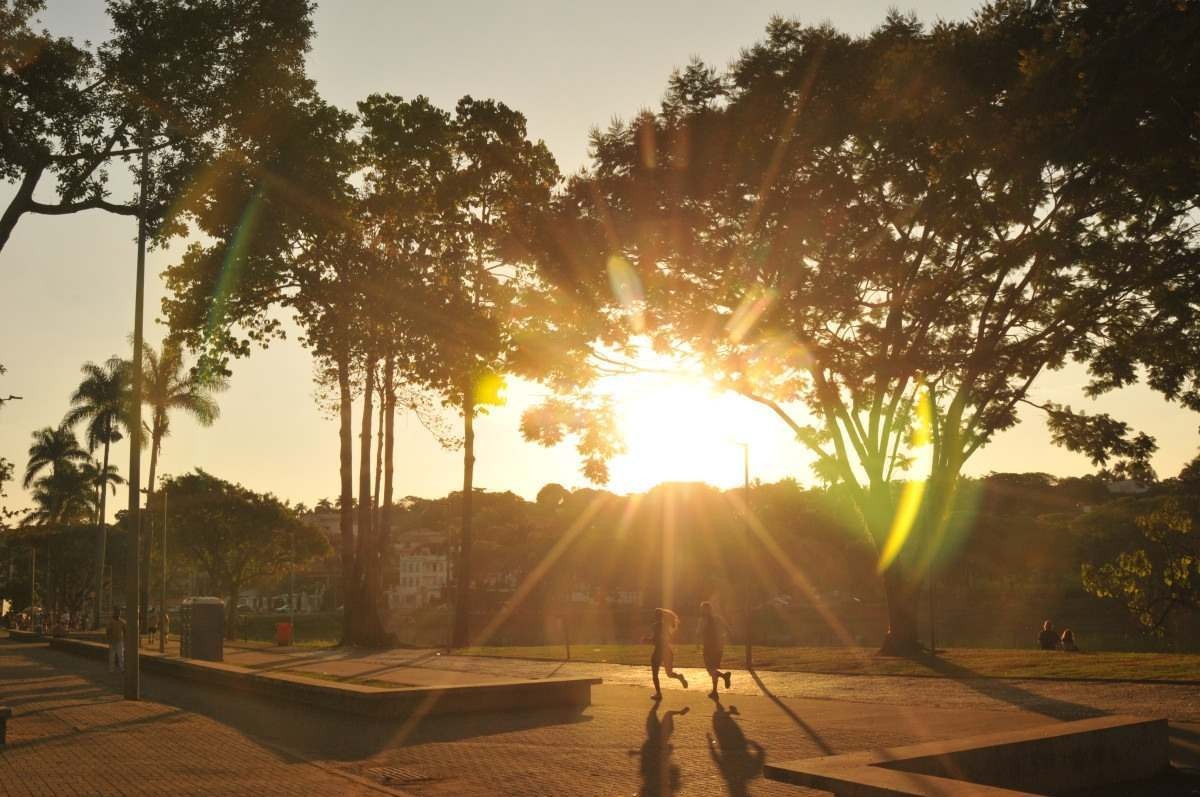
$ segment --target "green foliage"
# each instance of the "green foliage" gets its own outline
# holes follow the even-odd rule
[[[1197,45],[1173,28],[1195,29],[1200,12],[1196,4],[1000,4],[988,6],[969,21],[924,27],[911,17],[891,13],[872,34],[859,38],[779,19],[722,74],[697,63],[672,77],[662,108],[593,133],[593,165],[566,188],[543,273],[575,301],[555,320],[569,326],[581,305],[647,339],[651,349],[694,362],[726,387],[770,408],[817,460],[820,475],[843,483],[881,548],[896,516],[897,478],[929,479],[915,528],[896,569],[918,571],[936,556],[963,463],[1016,421],[1040,375],[1076,359],[1093,370],[1093,394],[1126,383],[1182,329],[1194,327],[1198,244],[1194,213],[1200,191],[1194,142],[1200,102],[1195,83]],[[1056,442],[1081,450],[1120,473],[1145,476],[1153,441],[1106,416],[1087,417],[1048,405]],[[1173,43],[1164,56],[1141,58],[1127,76],[1125,44],[1152,31]],[[1159,366],[1149,384],[1175,398],[1200,359]],[[928,396],[930,451],[922,457],[911,442],[924,396]],[[912,603],[902,571],[889,609]],[[915,636],[915,616],[892,614],[902,638]],[[615,269],[633,271],[612,285],[637,283],[639,291],[609,290]],[[802,403],[816,418],[808,425],[792,410]],[[587,321],[597,336],[611,331],[611,323]],[[1120,159],[1106,145],[1109,135],[1119,137]],[[1178,159],[1181,180],[1167,168]]]
[[[34,549],[38,565],[36,595],[42,607],[79,612],[92,589],[92,570],[94,566],[91,530],[89,526],[56,524],[51,526],[25,526],[0,534],[0,559],[13,565],[6,578],[0,580],[0,596],[13,602],[14,606],[26,607],[30,600],[30,569]]]
[[[38,475],[48,469],[52,475],[65,470],[77,463],[88,460],[88,454],[80,446],[70,426],[65,422],[57,427],[45,427],[32,433],[32,442],[28,452],[28,461],[22,485],[27,488],[33,485]]]
[[[1086,562],[1080,567],[1083,587],[1094,596],[1119,600],[1149,633],[1160,635],[1167,629],[1167,619],[1178,612],[1200,610],[1200,539],[1197,535],[1197,521],[1200,517],[1200,504],[1194,496],[1169,495],[1137,503],[1133,519],[1137,533],[1126,538],[1123,548],[1115,557],[1098,564]]]
[[[149,178],[147,211],[150,231],[160,239],[186,232],[189,219],[206,226],[240,190],[239,178],[257,167],[269,167],[259,143],[269,136],[276,113],[312,87],[304,74],[304,56],[313,33],[309,0],[258,0],[235,4],[211,0],[110,0],[106,6],[112,26],[112,37],[95,47],[35,30],[35,18],[44,3],[23,1],[0,8],[0,104],[11,110],[0,124],[0,178],[19,184],[0,221],[0,249],[21,216],[27,213],[60,215],[95,208],[125,215],[137,215],[137,201],[112,198],[109,183],[110,171],[148,155],[149,174],[137,174],[138,183]],[[55,177],[56,201],[45,203],[33,199],[40,180]]]
[[[169,494],[167,511],[173,552],[191,562],[228,596],[230,612],[235,610],[241,588],[256,580],[278,574],[293,560],[299,567],[328,553],[328,544],[320,531],[301,522],[294,509],[269,494],[257,493],[237,484],[229,483],[198,469],[192,473],[164,480],[155,505],[147,507],[151,515],[162,516],[162,495]]]

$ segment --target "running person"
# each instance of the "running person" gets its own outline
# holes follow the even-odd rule
[[[706,601],[700,605],[701,614],[699,634],[702,642],[704,664],[712,680],[712,690],[708,695],[716,699],[718,692],[718,680],[723,678],[727,691],[730,687],[731,671],[720,671],[724,644],[723,633],[728,631],[728,625],[725,620],[714,612],[710,602]]]
[[[654,622],[651,628],[652,635],[648,639],[654,645],[651,657],[652,678],[655,689],[654,700],[660,700],[662,696],[659,678],[659,667],[663,667],[668,677],[678,679],[685,690],[688,686],[686,678],[682,674],[673,672],[673,648],[671,644],[671,637],[679,623],[679,617],[672,610],[657,607],[654,611]]]

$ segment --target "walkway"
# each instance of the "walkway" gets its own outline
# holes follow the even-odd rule
[[[1119,696],[1099,689],[1099,704],[1087,691],[1037,696],[1032,708],[1020,705],[1019,683],[992,695],[948,680],[851,678],[839,685],[801,674],[768,674],[760,684],[735,671],[734,689],[717,704],[705,698],[703,682],[669,690],[660,707],[650,701],[645,671],[639,668],[440,656],[410,651],[371,653],[302,650],[230,652],[240,663],[285,668],[316,667],[352,670],[379,681],[412,669],[498,677],[600,673],[608,682],[593,690],[594,705],[580,712],[544,711],[431,718],[419,723],[368,720],[229,692],[163,676],[144,675],[144,702],[132,705],[118,700],[118,682],[100,663],[45,648],[0,641],[0,701],[13,704],[12,746],[0,755],[0,794],[146,793],[269,794],[366,794],[369,783],[423,797],[502,795],[816,795],[762,779],[761,763],[1039,725],[1054,721],[1053,712],[1097,713]],[[1173,731],[1177,759],[1196,765],[1200,727],[1176,726]],[[783,696],[805,684],[822,698]],[[905,695],[904,684],[911,681],[921,691]]]

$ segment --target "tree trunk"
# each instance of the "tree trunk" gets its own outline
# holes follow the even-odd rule
[[[35,189],[45,169],[45,165],[33,165],[25,172],[16,193],[0,217],[0,252],[4,249],[19,219],[30,207]]]
[[[356,609],[351,638],[354,644],[376,646],[380,644],[382,635],[377,603],[377,595],[373,594],[370,575],[372,554],[375,542],[373,526],[374,504],[371,493],[372,459],[372,423],[374,410],[375,370],[377,360],[374,354],[368,354],[364,361],[365,380],[360,439],[358,535],[356,553],[357,572],[356,585]]]
[[[883,575],[883,579],[888,613],[888,630],[880,650],[882,655],[909,656],[921,653],[923,649],[918,636],[918,615],[920,591],[920,581],[897,560]]]
[[[373,498],[374,525],[377,531],[379,525],[379,519],[381,500],[381,486],[384,450],[384,434],[386,399],[386,387],[381,383],[378,387],[379,393],[379,401],[376,438],[377,438]]]
[[[472,387],[468,384],[464,392],[463,412],[464,416],[464,461],[461,529],[454,620],[451,647],[460,648],[469,646],[470,634],[470,609],[473,490],[474,446],[473,416],[474,412],[474,397]]]
[[[352,397],[350,385],[349,352],[341,351],[336,359],[336,366],[339,389],[340,492],[340,514],[343,620],[342,643],[350,641],[350,626],[354,612],[355,535],[354,522],[352,445]]]
[[[376,594],[382,599],[383,589],[383,571],[390,542],[392,505],[393,501],[395,399],[394,368],[394,356],[389,354],[385,368],[385,390],[384,395],[385,413],[384,440],[384,475],[383,502],[377,534],[377,555],[374,568]]]
[[[93,615],[94,628],[99,629],[101,625],[101,604],[102,600],[105,566],[107,529],[106,520],[107,474],[109,464],[111,428],[111,419],[106,424],[103,463],[103,470],[101,476],[99,511],[99,521],[96,534],[96,560],[97,564],[95,584],[96,594]]]

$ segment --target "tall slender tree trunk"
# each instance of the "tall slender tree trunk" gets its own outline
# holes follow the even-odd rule
[[[384,491],[383,503],[377,535],[378,561],[375,569],[378,582],[377,588],[382,595],[383,569],[390,540],[393,498],[395,405],[396,401],[394,378],[394,356],[389,353],[385,368],[385,391],[384,398],[385,408],[384,447]]]
[[[348,351],[340,351],[336,358],[336,367],[339,390],[340,503],[339,507],[341,540],[343,622],[342,643],[351,641],[351,624],[354,616],[355,550],[352,444],[352,395],[350,383],[350,370],[349,355]]]
[[[379,643],[378,634],[379,623],[376,596],[371,593],[369,573],[374,540],[373,525],[374,506],[371,491],[373,427],[376,355],[368,352],[364,362],[365,383],[360,438],[358,536],[356,550],[357,574],[355,589],[357,597],[355,617],[352,627],[352,639],[355,644],[374,645]]]
[[[386,399],[386,386],[382,383],[377,386],[379,403],[378,407],[376,455],[373,498],[373,507],[375,528],[378,529],[381,503],[381,486],[384,450],[384,434]],[[386,383],[386,374],[383,382]]]
[[[462,510],[459,558],[457,565],[457,589],[452,640],[452,646],[458,648],[469,646],[470,635],[471,583],[472,578],[471,567],[473,504],[474,435],[473,420],[475,403],[472,386],[468,383],[464,391],[463,411],[464,415],[464,454]]]
[[[106,423],[103,462],[100,485],[99,518],[96,534],[96,569],[95,586],[96,592],[93,613],[93,628],[101,628],[101,606],[104,580],[107,536],[106,513],[107,479],[109,464],[111,429],[111,418]]]

